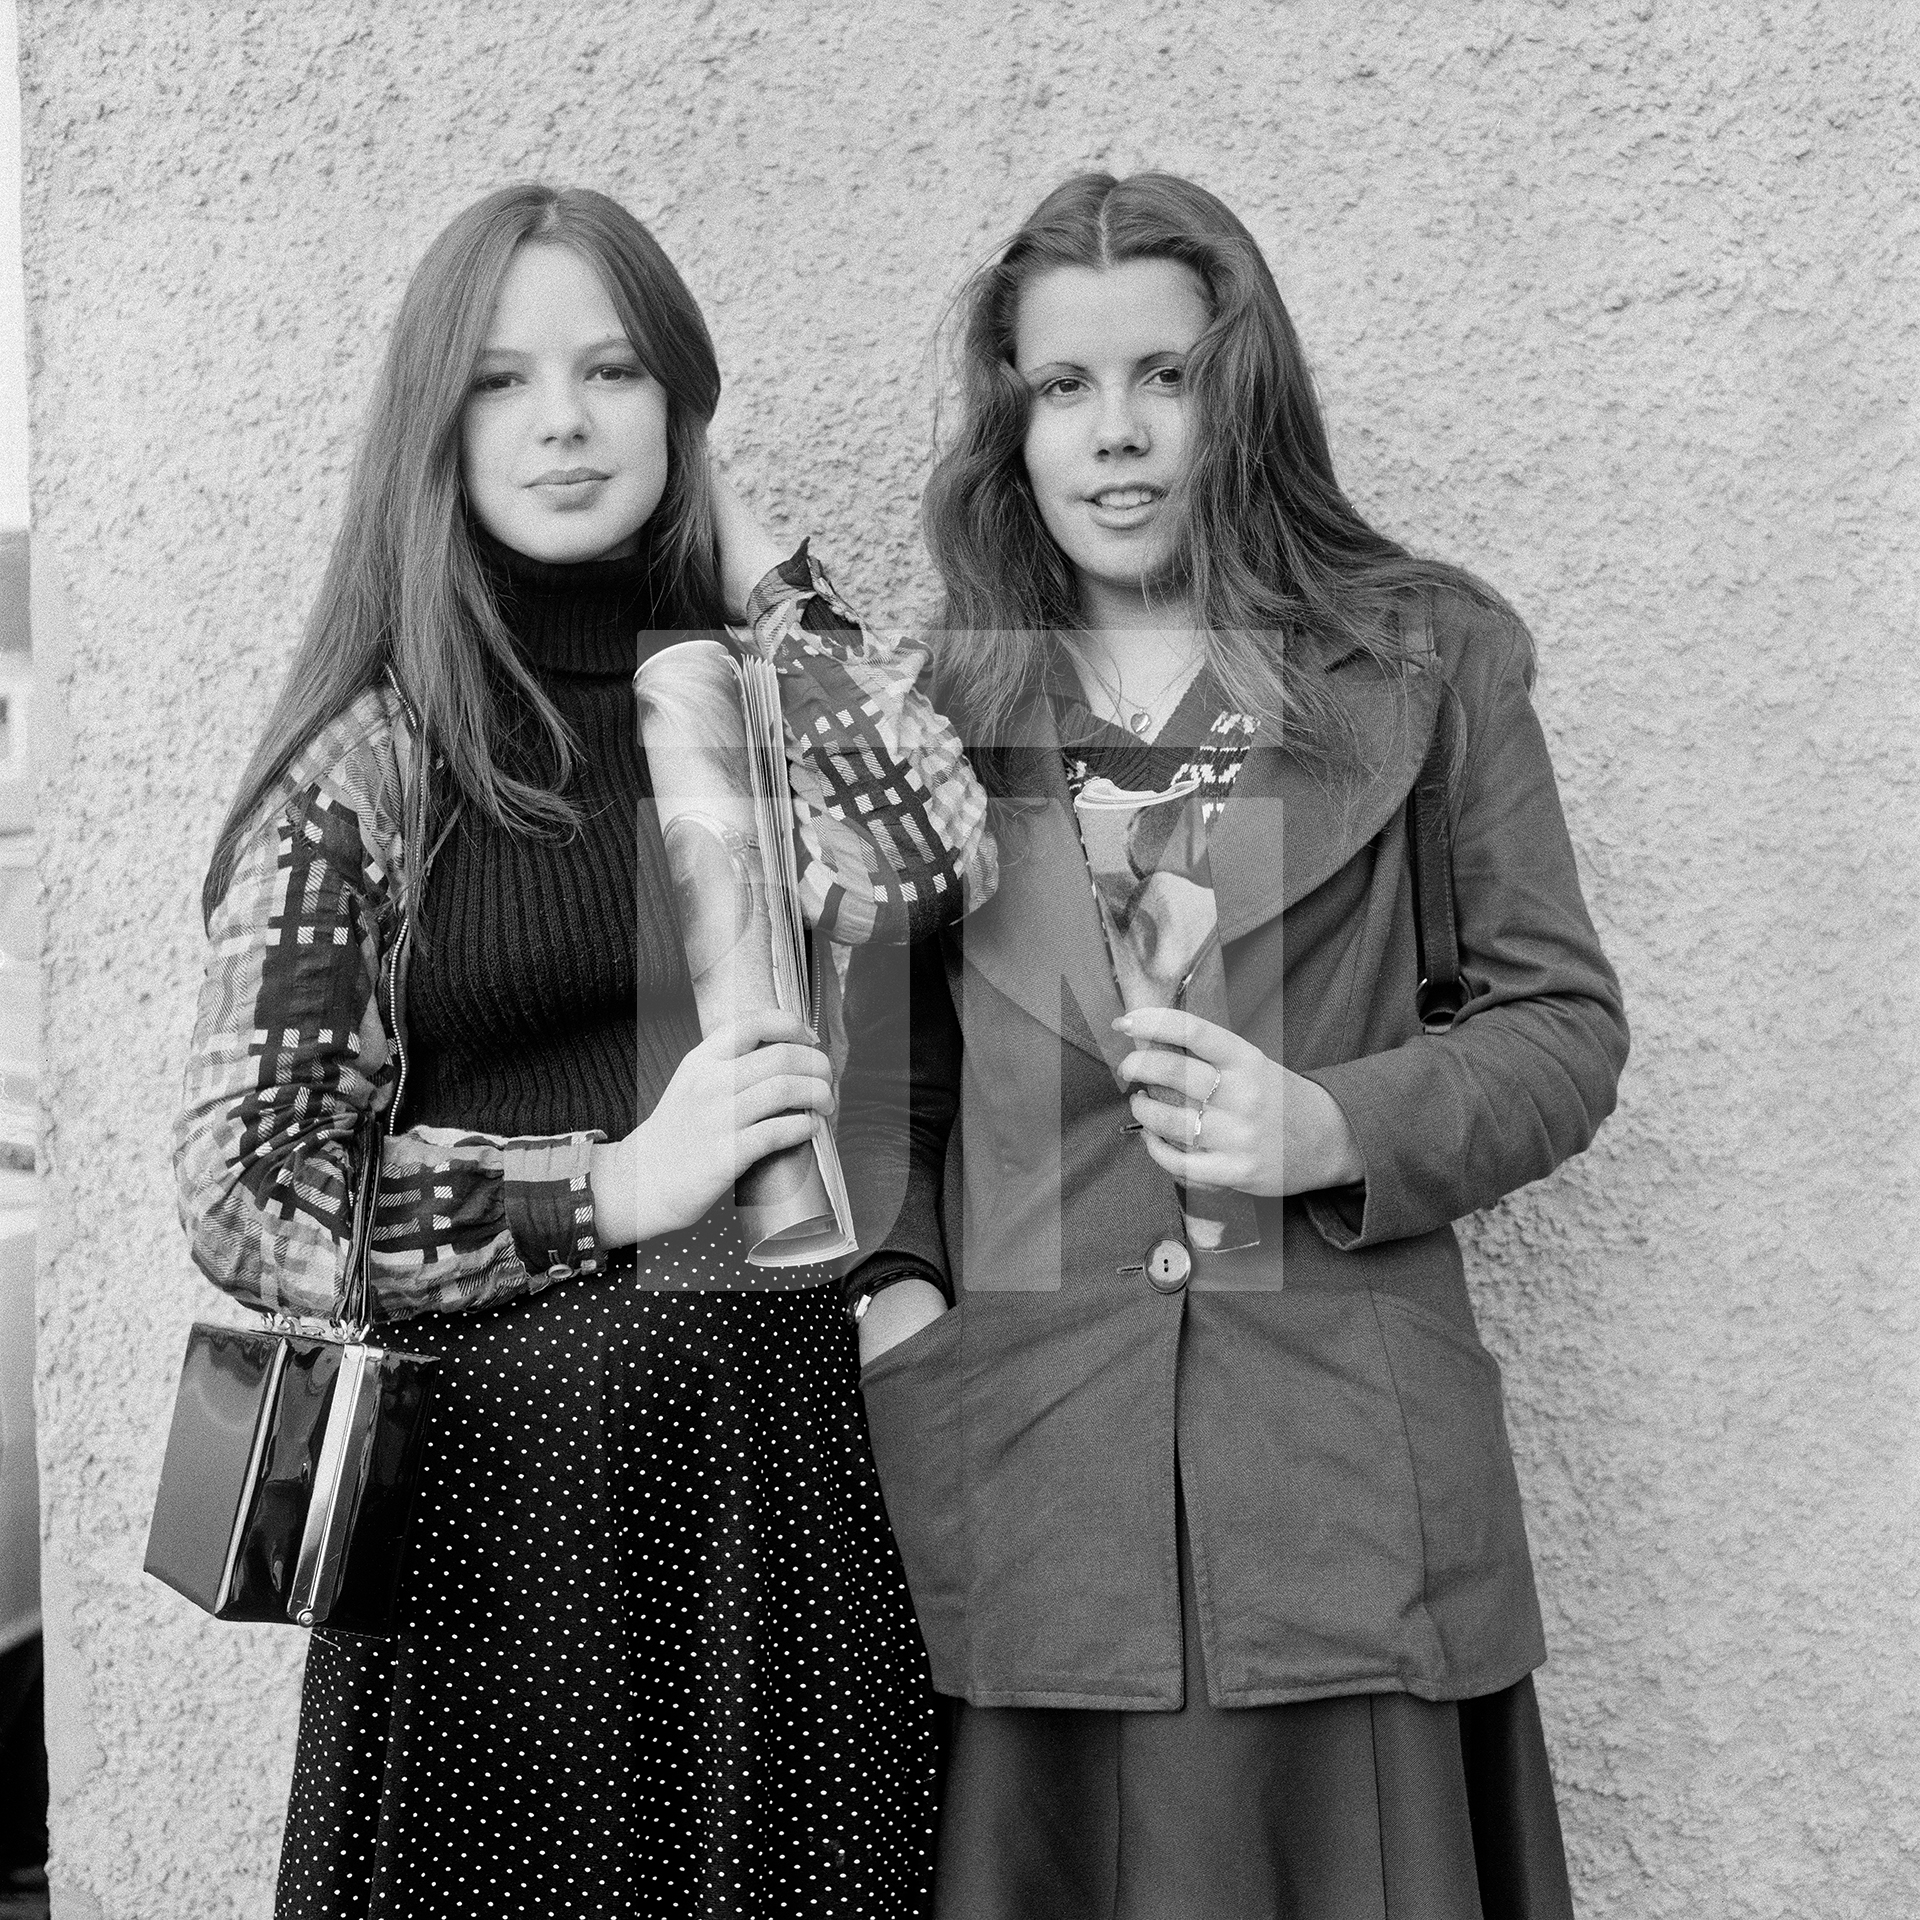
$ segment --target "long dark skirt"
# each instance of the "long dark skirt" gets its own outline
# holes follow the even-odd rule
[[[1207,1701],[1185,1534],[1181,1542],[1186,1707],[1175,1713],[969,1707],[956,1702],[936,1872],[936,1920],[1572,1920],[1571,1898],[1538,1706],[1530,1679],[1491,1697],[1459,1703],[1429,1703],[1405,1694],[1357,1695],[1263,1708],[1215,1709]]]
[[[629,1279],[571,1283],[504,1310],[407,1327],[446,1357],[403,1597],[404,1631],[389,1644],[313,1635],[275,1914],[282,1920],[389,1920],[818,1915],[909,1916],[926,1911],[936,1751],[925,1665],[868,1452],[851,1329],[831,1292],[648,1292]]]

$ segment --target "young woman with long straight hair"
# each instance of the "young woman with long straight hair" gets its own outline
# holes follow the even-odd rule
[[[312,1635],[276,1911],[282,1918],[915,1913],[927,1887],[934,1750],[923,1662],[866,1449],[851,1334],[833,1286],[762,1292],[722,1206],[736,1175],[832,1108],[828,1056],[797,1018],[755,1015],[701,1037],[631,685],[639,662],[681,633],[744,618],[781,673],[802,814],[803,891],[840,941],[919,937],[992,886],[983,798],[915,686],[917,656],[863,633],[803,551],[786,562],[710,471],[705,437],[721,382],[700,309],[649,232],[606,196],[532,186],[502,190],[462,212],[431,246],[402,300],[318,606],[215,847],[204,899],[211,948],[176,1143],[182,1209],[202,1271],[254,1307],[321,1316],[337,1310],[359,1168],[378,1151],[370,1283],[398,1344],[441,1356],[425,1472],[391,1641]]]
[[[908,1032],[863,955],[851,986],[862,1012],[840,1125],[862,1185],[863,1386],[885,1493],[940,1690],[957,1698],[935,1886],[937,1913],[966,1920],[1566,1916],[1569,1888],[1531,1673],[1545,1653],[1495,1365],[1477,1338],[1452,1223],[1580,1152],[1610,1109],[1627,1042],[1617,985],[1589,924],[1530,691],[1531,641],[1497,594],[1374,530],[1341,490],[1300,346],[1258,245],[1216,197],[1174,176],[1084,174],[1051,193],[963,297],[961,421],[926,493],[925,526],[947,590],[936,687],[1000,808],[1001,888],[980,911],[915,953]],[[1225,992],[1211,1012],[1122,1001],[1074,802],[1191,788],[1202,814]],[[1460,962],[1452,1004],[1422,997],[1444,978],[1438,927],[1424,955],[1410,836],[1428,909],[1449,903]],[[1201,1230],[1239,1209],[1241,1233]]]

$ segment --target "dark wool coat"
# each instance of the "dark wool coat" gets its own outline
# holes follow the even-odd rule
[[[844,1087],[841,1136],[866,1248],[910,1253],[953,1275],[957,1309],[880,1357],[863,1376],[873,1444],[939,1688],[981,1704],[1173,1709],[1183,1702],[1175,1473],[1189,1518],[1209,1695],[1221,1707],[1400,1689],[1434,1699],[1502,1689],[1545,1657],[1496,1364],[1477,1337],[1452,1224],[1582,1151],[1611,1107],[1628,1043],[1618,987],[1585,910],[1544,740],[1529,699],[1531,645],[1515,622],[1446,593],[1425,619],[1440,670],[1394,676],[1358,658],[1335,673],[1363,730],[1365,775],[1337,784],[1260,739],[1211,836],[1232,1025],[1272,1057],[1327,1088],[1349,1119],[1366,1164],[1363,1186],[1259,1204],[1260,1246],[1193,1259],[1187,1285],[1149,1255],[1184,1238],[1174,1182],[1145,1155],[1112,1070],[1129,1045],[1109,1027],[1120,1009],[1044,703],[1027,714],[1018,759],[1037,799],[1003,841],[998,897],[913,955],[910,1029],[901,955],[858,955],[849,986],[857,1049]],[[1451,1033],[1420,1032],[1405,803],[1442,697],[1455,701],[1454,876],[1468,1004]]]

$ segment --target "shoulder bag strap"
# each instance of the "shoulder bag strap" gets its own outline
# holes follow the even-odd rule
[[[1449,1031],[1470,996],[1460,972],[1454,890],[1449,795],[1453,729],[1451,692],[1443,686],[1426,755],[1408,799],[1408,845],[1415,905],[1419,978],[1415,1002],[1424,1033],[1435,1035]]]

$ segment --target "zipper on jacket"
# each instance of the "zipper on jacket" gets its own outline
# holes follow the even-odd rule
[[[402,835],[403,852],[410,837],[420,868],[406,889],[407,898],[416,901],[420,898],[437,851],[453,824],[451,818],[433,847],[425,846],[425,797],[433,763],[419,718],[391,667],[386,677],[404,717],[407,731],[406,749],[410,779],[403,808],[408,824]],[[388,1138],[397,1130],[408,1072],[399,980],[406,951],[410,943],[412,923],[405,900],[401,902],[401,928],[387,956],[386,1008],[388,1029],[393,1037],[397,1066],[394,1094],[388,1110],[385,1131]]]
[[[401,929],[387,957],[386,1001],[388,1027],[393,1036],[397,1067],[395,1087],[386,1118],[385,1133],[389,1138],[396,1129],[408,1072],[403,1022],[400,1015],[397,984],[402,953],[410,937],[410,927],[403,918]]]

